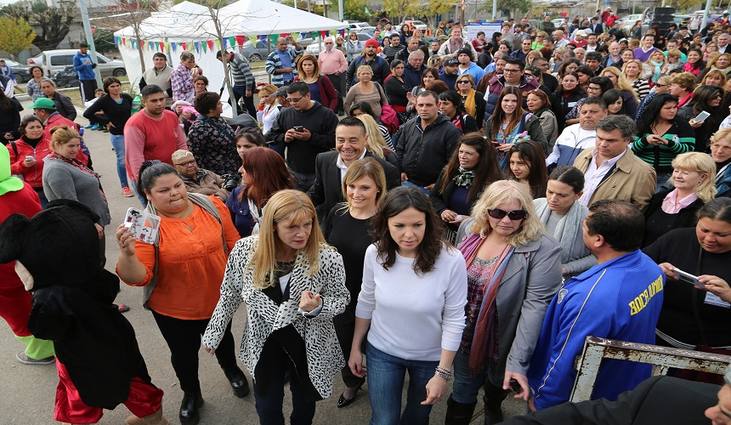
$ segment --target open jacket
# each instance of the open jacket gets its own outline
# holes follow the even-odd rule
[[[656,172],[652,167],[636,157],[629,148],[611,171],[610,170],[594,191],[588,204],[598,200],[608,199],[628,201],[641,209],[645,208],[655,191],[656,181]],[[593,158],[593,149],[586,149],[575,159],[574,166],[585,174]]]
[[[306,367],[312,384],[322,398],[331,396],[334,378],[345,364],[332,319],[344,311],[349,302],[350,296],[345,284],[345,273],[341,255],[332,247],[321,245],[319,253],[319,269],[313,274],[303,252],[298,253],[289,281],[289,296],[277,303],[267,292],[272,289],[280,292],[280,287],[260,289],[253,287],[253,268],[250,264],[258,242],[258,236],[251,236],[238,241],[231,251],[221,287],[221,296],[203,338],[203,345],[216,349],[224,336],[224,332],[234,313],[242,302],[247,305],[247,320],[241,344],[240,357],[251,375],[256,380],[255,371],[265,344],[272,334],[291,325],[304,341],[306,348],[306,364],[294,364],[297,369]],[[322,296],[322,307],[318,315],[309,318],[298,311],[301,294],[306,289]]]
[[[538,239],[516,247],[502,278],[496,300],[498,322],[497,326],[498,344],[498,361],[489,363],[487,370],[487,377],[493,385],[502,386],[505,370],[526,374],[536,345],[547,308],[562,282],[560,266],[560,247],[554,240],[544,235]],[[469,235],[474,219],[467,219],[460,226],[456,239],[458,244]]]

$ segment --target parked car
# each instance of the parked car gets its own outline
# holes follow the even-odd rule
[[[320,52],[322,47],[319,41],[311,44],[307,46],[306,51],[307,53],[312,54],[317,56]],[[358,32],[357,35],[359,41],[364,42],[372,38],[372,34],[365,32]]]
[[[344,21],[348,26],[348,31],[353,31],[360,32],[365,28],[372,27],[371,25],[366,22],[356,22]]]
[[[21,64],[17,62],[10,59],[3,58],[7,66],[9,66],[13,72],[15,77],[16,83],[20,84],[29,81],[31,77],[29,71],[29,66]]]
[[[255,62],[265,60],[271,51],[276,48],[276,43],[269,44],[268,42],[259,40],[255,40],[257,41],[251,40],[246,41],[241,48],[240,53],[251,62]],[[309,37],[300,39],[297,43],[304,48],[306,48],[313,44],[315,40]]]
[[[60,49],[45,51],[34,57],[28,60],[28,65],[38,65],[43,67],[45,76],[52,77],[58,72],[62,71],[68,66],[73,66],[73,58],[78,50],[74,49]],[[97,58],[96,62],[102,78],[110,76],[123,76],[127,74],[123,61],[115,59],[111,59],[97,52]]]
[[[57,87],[61,88],[74,87],[79,87],[79,82],[78,77],[73,65],[66,67],[62,70],[55,73],[52,78],[55,83]]]
[[[413,27],[422,31],[426,31],[428,27],[426,24],[419,20],[414,20],[408,19],[410,20],[405,20],[396,27],[400,29],[403,25],[407,24],[412,26]]]
[[[643,26],[649,24],[648,17],[644,14],[630,14],[632,15],[627,15],[619,19],[621,29],[626,32],[629,32],[634,25],[638,21],[642,21]]]

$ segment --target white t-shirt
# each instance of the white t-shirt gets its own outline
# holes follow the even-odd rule
[[[414,259],[397,255],[395,263],[387,270],[382,266],[382,262],[378,259],[376,245],[370,245],[365,254],[362,286],[356,309],[356,317],[372,320],[367,341],[377,349],[390,355],[407,360],[438,361],[442,350],[456,351],[459,347],[465,322],[464,308],[467,300],[467,274],[465,260],[459,250],[443,247],[432,270],[420,276],[413,269]]]

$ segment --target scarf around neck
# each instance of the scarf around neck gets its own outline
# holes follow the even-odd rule
[[[457,187],[462,187],[469,188],[472,184],[475,178],[475,174],[473,170],[466,170],[459,166],[458,174],[454,177],[453,181]]]

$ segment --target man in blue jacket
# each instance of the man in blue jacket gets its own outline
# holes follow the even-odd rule
[[[88,53],[88,45],[81,42],[79,50],[73,57],[73,65],[80,82],[81,98],[86,102],[95,98],[96,89],[98,88],[94,69],[97,65]]]
[[[582,226],[584,243],[597,259],[597,265],[566,282],[555,296],[547,310],[528,376],[533,393],[535,408],[542,409],[569,401],[576,374],[574,369],[575,359],[581,354],[586,336],[593,336],[640,343],[655,344],[655,327],[663,304],[663,287],[665,278],[660,269],[651,259],[639,250],[644,232],[644,217],[638,208],[624,201],[601,200],[591,205],[590,212]],[[601,365],[591,399],[604,398],[614,401],[620,393],[632,389],[651,375],[651,366],[639,363],[605,359]]]

